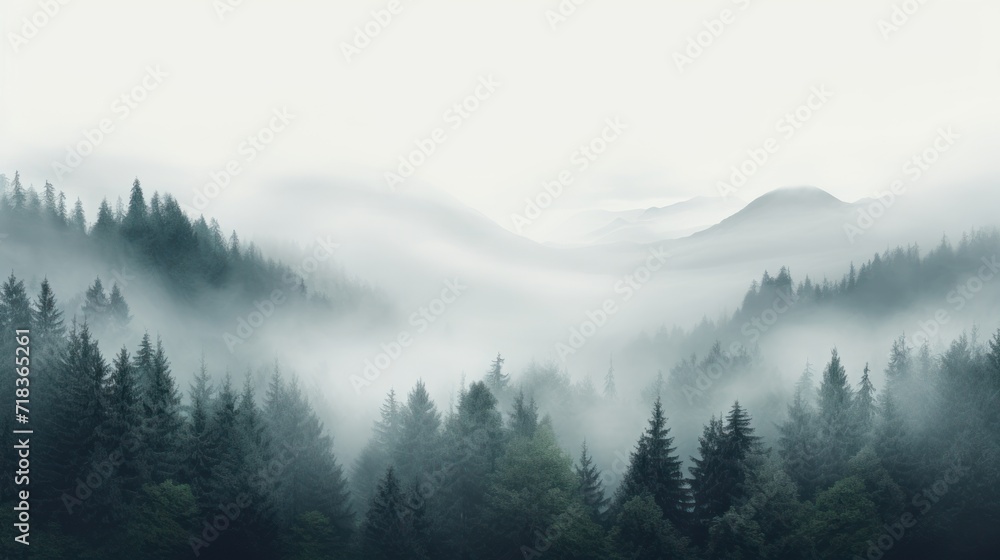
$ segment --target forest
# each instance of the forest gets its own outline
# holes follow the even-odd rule
[[[277,363],[257,364],[269,379],[203,360],[189,387],[182,387],[171,363],[187,349],[167,348],[154,330],[134,337],[126,327],[136,319],[121,290],[98,279],[77,289],[85,294],[81,308],[67,308],[45,278],[34,291],[12,270],[0,287],[0,356],[15,356],[19,330],[30,332],[30,386],[12,367],[0,370],[10,412],[17,387],[30,397],[30,556],[11,538],[1,544],[4,558],[89,559],[145,558],[296,559],[358,558],[371,559],[854,559],[993,558],[1000,547],[1000,406],[1000,330],[984,341],[974,328],[938,353],[901,337],[888,348],[884,386],[875,387],[869,368],[849,373],[834,339],[822,368],[807,367],[796,384],[781,388],[772,410],[755,409],[741,398],[715,416],[682,397],[679,380],[696,369],[694,356],[638,394],[618,390],[612,365],[601,388],[575,384],[556,397],[542,390],[564,378],[542,366],[519,374],[506,371],[503,356],[483,356],[483,373],[471,375],[451,404],[438,405],[423,382],[386,395],[366,446],[356,458],[337,455],[337,425],[326,425],[300,378]],[[187,218],[170,196],[145,201],[139,181],[118,212],[105,202],[92,225],[48,185],[41,194],[22,188],[16,175],[13,190],[0,200],[0,219],[122,258],[142,259],[183,294],[221,288],[257,293],[288,270],[232,237],[224,242],[217,224]],[[813,305],[870,306],[864,295],[870,286],[948,286],[964,262],[997,241],[994,233],[975,233],[954,250],[945,243],[925,258],[905,249],[867,263],[839,283],[801,284],[796,291]],[[563,426],[589,417],[591,426],[637,405],[645,408],[648,422],[635,432],[614,431],[615,445],[628,450],[621,477],[607,476],[593,450],[608,443]],[[777,290],[791,287],[790,274],[786,271],[753,287],[732,323],[738,326]],[[3,414],[3,473],[16,472],[16,416]],[[0,488],[0,521],[9,528],[17,523],[15,478],[6,476]],[[342,300],[303,289],[298,297],[334,312]],[[748,375],[756,355],[748,348],[729,375]],[[697,422],[701,436],[681,442],[680,423]],[[369,287],[345,282],[343,289],[374,298]],[[708,360],[726,338],[720,330]]]

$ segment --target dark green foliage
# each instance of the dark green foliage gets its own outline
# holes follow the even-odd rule
[[[180,396],[173,379],[162,342],[158,339],[152,357],[137,354],[136,358],[141,368],[146,368],[147,382],[142,395],[143,419],[142,436],[144,460],[151,470],[152,481],[158,483],[174,477],[180,465],[181,454],[182,420],[180,413]],[[142,346],[139,353],[148,352],[148,347]]]
[[[510,429],[513,435],[517,437],[525,437],[529,438],[533,436],[538,424],[538,415],[537,406],[532,398],[526,403],[523,390],[518,393],[514,400],[514,406],[513,410],[510,414]]]
[[[405,509],[406,498],[391,467],[380,482],[361,528],[361,551],[362,557],[373,560],[419,560],[427,557],[423,544],[425,537],[418,519],[413,516],[399,514]]]
[[[859,442],[856,436],[856,425],[851,414],[851,407],[854,396],[848,383],[847,376],[836,349],[833,349],[830,362],[824,370],[819,392],[818,422],[820,449],[820,487],[827,487],[841,478],[846,471],[847,462],[859,448]]]
[[[876,392],[867,369],[850,374],[834,352],[817,394],[807,374],[795,390],[772,457],[740,402],[705,427],[696,453],[692,435],[676,425],[676,446],[658,398],[619,488],[605,488],[600,468],[608,462],[608,441],[596,437],[596,460],[585,446],[574,468],[551,424],[567,411],[523,395],[508,394],[502,408],[487,383],[479,381],[460,393],[456,409],[442,419],[422,381],[400,403],[392,392],[382,409],[372,442],[358,461],[355,478],[372,475],[371,494],[356,525],[334,444],[294,376],[274,375],[260,407],[250,378],[237,390],[227,378],[215,391],[205,363],[195,377],[187,405],[182,405],[164,345],[144,335],[133,357],[122,347],[109,366],[102,355],[89,317],[66,332],[57,300],[46,280],[33,303],[23,284],[12,275],[0,288],[0,325],[8,331],[21,325],[32,327],[38,421],[32,453],[33,558],[188,558],[208,524],[239,501],[239,513],[197,552],[199,558],[450,558],[491,560],[497,558],[731,558],[790,559],[867,557],[872,546],[909,513],[917,518],[917,528],[894,540],[884,559],[987,558],[1000,547],[995,528],[1000,521],[997,459],[1000,455],[1000,333],[981,344],[975,332],[957,339],[939,357],[897,341],[889,352],[886,387]],[[585,395],[556,368],[534,368],[522,383],[527,394]],[[49,220],[60,220],[59,200],[48,185],[41,197],[23,188],[22,212],[48,212]],[[166,231],[174,211],[169,197],[155,197],[134,214]],[[873,278],[864,266],[834,291],[861,294]],[[683,481],[676,447],[692,451],[691,480]],[[0,521],[11,526],[10,481],[4,483]],[[95,282],[87,310],[99,311],[103,287]],[[672,399],[671,386],[661,378],[654,388]],[[80,481],[92,479],[101,483],[81,495]],[[0,553],[15,559],[18,550],[3,543]],[[10,418],[4,418],[5,446],[10,449]],[[935,500],[918,501],[937,488],[946,488]],[[768,288],[790,285],[782,273]],[[611,509],[604,491],[617,490]],[[111,215],[119,229],[129,217]],[[140,235],[128,243],[155,243]],[[695,372],[703,361],[690,359]]]
[[[690,549],[688,541],[665,516],[650,493],[643,493],[625,501],[619,509],[612,538],[617,548],[623,552],[626,558],[637,560],[659,560],[667,558],[682,560],[695,558]]]
[[[392,452],[393,462],[396,467],[399,479],[404,487],[408,488],[427,483],[429,476],[442,459],[442,436],[440,432],[441,418],[422,381],[418,381],[407,397],[407,401],[400,413],[399,426],[400,436],[396,446]]]
[[[813,497],[819,485],[820,461],[819,425],[813,404],[814,387],[812,383],[812,374],[808,365],[797,385],[792,403],[788,407],[788,419],[779,426],[779,453],[785,470],[797,486],[802,497],[809,500]]]
[[[660,399],[656,399],[648,426],[631,455],[629,466],[615,498],[616,505],[620,508],[634,498],[647,494],[651,496],[665,517],[676,527],[687,526],[688,519],[689,494],[681,472],[681,461],[678,457],[667,427]]]
[[[611,502],[610,498],[605,496],[605,492],[601,478],[601,472],[593,462],[592,458],[588,453],[586,441],[582,446],[579,462],[575,467],[577,479],[577,491],[591,518],[596,522],[601,522],[605,520],[607,511]]]

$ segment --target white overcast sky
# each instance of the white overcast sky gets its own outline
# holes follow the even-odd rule
[[[47,178],[66,191],[93,197],[122,194],[136,175],[153,188],[174,192],[183,202],[237,154],[241,140],[267,123],[273,109],[287,107],[296,120],[234,181],[221,200],[235,207],[266,185],[303,176],[384,188],[383,174],[435,127],[447,127],[447,139],[411,179],[443,190],[510,229],[509,215],[570,164],[572,151],[599,133],[607,117],[619,117],[629,129],[563,196],[564,208],[629,208],[716,193],[716,182],[775,131],[776,121],[808,98],[810,87],[823,85],[835,94],[749,182],[739,195],[746,200],[777,187],[810,183],[849,201],[870,195],[898,175],[905,160],[931,142],[938,127],[949,125],[962,136],[952,160],[935,171],[936,186],[993,174],[1000,137],[1000,6],[995,2],[929,0],[885,41],[877,23],[892,16],[894,1],[785,2],[776,0],[689,2],[588,0],[553,31],[545,15],[559,0],[494,2],[401,0],[402,11],[348,64],[340,47],[389,2],[271,2],[248,0],[220,19],[210,0],[161,2],[71,1],[14,52],[13,37],[40,8],[37,0],[4,1],[0,26],[4,36],[0,91],[0,172],[17,170],[38,187]],[[115,129],[77,169],[57,182],[50,164],[105,118],[114,119]],[[447,108],[473,91],[479,77],[492,75],[501,86],[456,132],[442,119]],[[736,19],[681,73],[671,57],[726,8]],[[122,121],[111,108],[115,99],[141,82],[147,66],[161,67],[169,76]]]

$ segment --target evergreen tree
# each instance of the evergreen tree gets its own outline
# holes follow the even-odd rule
[[[94,519],[106,513],[99,508],[89,507],[76,497],[77,478],[91,471],[94,462],[106,461],[109,455],[107,434],[105,430],[109,417],[107,401],[108,367],[86,324],[78,328],[74,325],[55,378],[61,394],[50,411],[48,431],[52,447],[47,449],[48,463],[43,467],[50,475],[43,475],[44,487],[53,492],[52,498],[60,501],[66,510],[73,513],[74,527],[81,529],[91,528]]]
[[[139,381],[140,388],[144,393],[148,390],[152,383],[153,374],[154,350],[151,339],[148,332],[144,332],[137,351],[133,358],[135,370]]]
[[[65,333],[65,327],[62,313],[58,308],[55,296],[47,279],[43,279],[40,290],[33,309],[33,328],[36,341],[44,340],[46,344],[53,344],[62,339]]]
[[[109,512],[117,517],[120,522],[126,519],[142,488],[144,474],[149,469],[135,453],[141,433],[142,422],[140,406],[140,396],[134,370],[127,349],[123,347],[115,359],[112,368],[109,391],[110,395],[107,425],[105,429],[109,450],[121,454],[122,460],[116,472],[109,482],[113,486],[109,490],[112,494]]]
[[[725,513],[729,509],[730,501],[725,482],[726,451],[726,436],[722,420],[713,417],[704,428],[703,434],[699,439],[699,457],[691,457],[693,466],[688,469],[691,475],[690,484],[694,505],[694,515],[703,533],[702,537],[706,536],[708,526],[713,519]]]
[[[507,388],[509,381],[509,375],[502,371],[504,360],[498,352],[496,359],[491,363],[491,367],[487,374],[486,379],[487,384],[492,391],[499,393],[503,391]]]
[[[124,237],[130,241],[138,241],[145,235],[148,227],[147,222],[147,209],[139,180],[136,178],[133,183],[130,195],[127,212],[122,222],[121,232]]]
[[[68,220],[66,202],[66,196],[64,192],[60,191],[58,195],[57,210],[57,221],[59,225],[64,226],[68,225]]]
[[[741,501],[746,495],[746,484],[750,472],[759,461],[762,451],[762,438],[756,436],[750,416],[737,400],[726,417],[724,445],[724,465],[723,488],[730,504]]]
[[[93,328],[99,329],[104,327],[107,323],[109,307],[109,301],[100,278],[98,276],[92,285],[87,289],[82,310],[86,321]]]
[[[149,369],[148,385],[144,389],[142,404],[143,412],[143,440],[146,459],[152,469],[151,474],[153,482],[158,483],[172,478],[179,468],[182,421],[180,414],[180,396],[171,373],[162,343],[158,338]],[[142,363],[146,358],[137,354],[136,359],[141,367],[147,367]],[[140,352],[146,351],[144,347],[140,345]]]
[[[113,242],[118,232],[118,225],[114,217],[114,214],[107,200],[103,199],[98,210],[97,218],[92,228],[91,235],[97,240],[103,243],[105,248],[109,248]]]
[[[58,223],[59,217],[57,202],[54,186],[48,181],[46,181],[43,190],[43,206],[45,217],[53,223]]]
[[[183,472],[183,480],[190,484],[195,498],[204,509],[212,506],[205,502],[216,458],[212,446],[212,411],[214,407],[214,390],[203,356],[199,372],[195,375],[194,382],[190,388],[190,420],[186,425],[185,450],[185,458]]]
[[[617,390],[615,380],[613,364],[613,359],[609,364],[609,369],[605,377],[603,395],[606,400],[615,400],[617,397]]]
[[[442,445],[440,430],[441,418],[422,381],[419,380],[408,396],[400,415],[400,440],[393,454],[393,464],[398,465],[399,479],[405,487],[424,483],[429,479],[441,457]]]
[[[406,503],[406,498],[390,466],[379,484],[361,528],[361,551],[364,558],[374,560],[418,560],[427,557],[423,545],[424,535],[421,534],[421,527],[414,517],[398,515]]]
[[[587,445],[585,441],[582,445],[579,463],[575,468],[577,479],[577,489],[585,507],[593,520],[600,523],[604,521],[605,515],[610,504],[610,498],[606,497],[601,479],[601,473],[588,453]]]
[[[455,416],[448,424],[446,432],[446,452],[451,461],[449,470],[451,474],[450,483],[442,489],[438,526],[448,538],[449,553],[460,557],[471,554],[477,537],[475,529],[483,513],[488,476],[496,470],[497,462],[503,452],[502,419],[494,397],[484,382],[474,382],[461,394]]]
[[[70,224],[72,230],[80,234],[84,234],[87,226],[83,206],[81,201],[78,197],[74,205],[73,215]]]
[[[515,398],[514,403],[514,408],[510,416],[510,426],[512,434],[516,437],[533,437],[538,424],[538,418],[537,407],[533,398],[526,404],[523,391],[522,389]]]
[[[793,401],[788,407],[788,419],[778,426],[779,432],[779,454],[786,472],[799,489],[803,498],[810,499],[818,489],[820,464],[819,447],[819,427],[811,396],[816,392],[812,383],[812,374],[808,365],[797,385]]]
[[[274,462],[280,465],[280,472],[273,479],[276,512],[279,522],[287,526],[308,512],[318,512],[326,518],[337,550],[341,550],[346,546],[353,528],[354,518],[343,470],[332,451],[333,445],[332,438],[324,433],[324,428],[299,387],[297,380],[294,376],[288,384],[272,381],[265,406],[271,440],[274,444]]]
[[[112,325],[118,329],[123,329],[130,322],[131,318],[129,307],[120,291],[117,283],[115,283],[108,299],[108,317]]]
[[[15,170],[15,175],[12,184],[12,190],[10,198],[10,203],[13,210],[17,213],[21,213],[25,210],[27,202],[27,196],[20,179],[19,172]]]
[[[380,418],[374,424],[372,438],[355,463],[352,475],[352,487],[356,503],[366,507],[373,497],[379,481],[379,473],[383,472],[391,464],[392,456],[399,447],[399,443],[401,436],[401,407],[394,389],[390,389],[380,409]]]
[[[848,383],[847,376],[836,349],[831,354],[831,360],[824,372],[819,394],[819,428],[821,459],[820,482],[824,487],[828,487],[841,478],[846,471],[847,461],[852,457],[859,447],[854,430],[855,426],[851,414],[851,404],[853,400],[853,393]]]
[[[620,508],[631,500],[644,494],[649,494],[668,520],[676,527],[686,526],[690,499],[681,471],[681,461],[677,455],[663,411],[661,401],[658,397],[655,402],[649,424],[631,455],[630,462],[621,485],[617,492],[615,502]]]
[[[855,422],[857,426],[858,434],[866,438],[871,431],[874,423],[877,412],[876,400],[874,387],[870,380],[869,374],[870,370],[868,364],[866,364],[861,382],[852,404]]]

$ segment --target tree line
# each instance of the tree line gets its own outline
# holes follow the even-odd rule
[[[621,483],[609,489],[584,441],[573,458],[564,449],[550,419],[504,370],[500,355],[481,379],[462,389],[454,408],[442,414],[421,381],[402,399],[389,392],[370,441],[346,477],[325,431],[295,378],[275,372],[261,397],[249,378],[239,387],[228,374],[215,380],[203,365],[183,400],[162,343],[146,333],[132,352],[125,346],[106,359],[87,322],[66,324],[47,281],[33,299],[13,274],[0,287],[0,327],[32,329],[33,491],[32,557],[51,558],[423,558],[901,558],[976,557],[1000,547],[994,530],[1000,511],[996,481],[1000,448],[1000,332],[983,345],[974,334],[960,338],[941,356],[909,349],[902,338],[891,347],[886,386],[876,391],[867,368],[853,386],[835,349],[816,383],[809,369],[800,378],[775,442],[758,437],[751,414],[737,401],[724,416],[707,420],[694,457],[680,457],[661,398],[654,401],[646,429],[638,433]],[[3,516],[12,516],[12,480],[3,483]],[[5,446],[11,448],[12,417],[3,415]],[[12,373],[4,369],[3,387],[14,387]],[[12,455],[4,452],[4,472],[12,472]],[[4,337],[2,352],[13,354],[11,337]],[[4,542],[9,558],[20,551]]]

